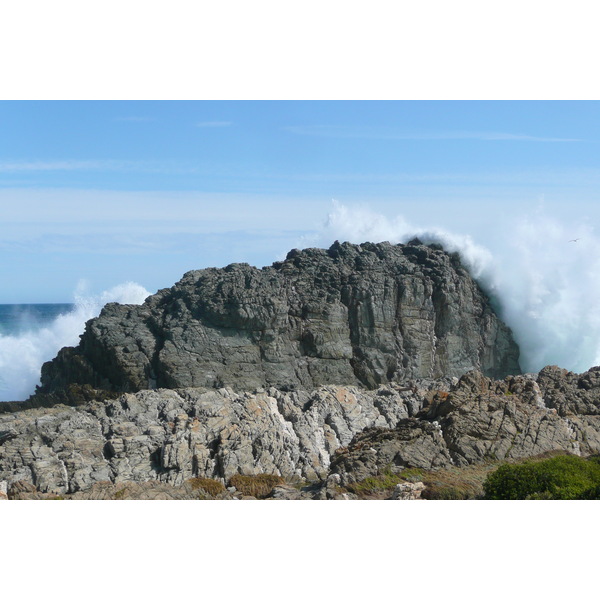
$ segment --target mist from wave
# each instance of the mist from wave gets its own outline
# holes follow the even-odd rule
[[[489,226],[489,231],[477,231],[478,237],[486,240],[486,245],[476,243],[470,235],[459,235],[440,228],[417,227],[400,215],[394,218],[387,217],[364,207],[350,207],[334,201],[333,208],[321,230],[314,235],[303,239],[301,246],[327,247],[335,241],[404,243],[415,237],[426,243],[438,243],[450,252],[458,252],[464,265],[492,300],[500,316],[511,328],[521,351],[520,364],[524,372],[536,372],[550,363],[577,372],[582,372],[600,363],[600,238],[590,223],[559,219],[539,206],[528,214],[518,214]]]
[[[109,302],[117,302],[125,304],[140,304],[149,296],[149,292],[137,283],[127,282],[110,289],[96,296],[86,295],[82,284],[75,293],[74,302],[71,308],[65,307],[64,311],[47,324],[40,326],[39,317],[34,311],[22,310],[18,316],[18,330],[11,333],[0,334],[0,401],[8,401],[25,400],[33,393],[40,380],[41,367],[43,363],[53,358],[62,347],[77,345],[86,323],[90,319],[98,316],[103,306]]]
[[[300,247],[328,247],[335,241],[404,243],[417,236],[425,243],[438,243],[451,252],[458,252],[464,265],[490,297],[500,316],[511,328],[521,351],[520,364],[524,372],[536,372],[550,363],[580,373],[600,363],[600,310],[597,299],[600,294],[600,238],[592,226],[584,222],[567,222],[540,208],[526,214],[516,214],[502,222],[493,222],[487,230],[477,230],[477,238],[486,243],[476,242],[471,235],[453,233],[445,229],[417,226],[400,215],[390,219],[369,209],[334,202],[332,209],[320,230],[296,243]],[[53,358],[62,347],[77,345],[86,321],[96,316],[107,302],[141,304],[150,293],[142,287],[129,281],[97,296],[85,295],[83,287],[76,292],[73,307],[44,326],[22,319],[18,333],[0,334],[0,401],[25,400],[39,382],[41,365]]]

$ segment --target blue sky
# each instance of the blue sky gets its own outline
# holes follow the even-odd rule
[[[135,281],[151,291],[174,284],[186,270],[246,261],[259,266],[271,263],[321,229],[335,199],[347,206],[363,206],[391,218],[399,214],[422,226],[441,226],[484,242],[498,219],[543,204],[568,219],[575,215],[593,225],[598,216],[600,181],[598,158],[600,104],[596,102],[358,101],[54,101],[3,101],[0,110],[0,303],[69,301],[82,280],[94,294],[125,281]]]

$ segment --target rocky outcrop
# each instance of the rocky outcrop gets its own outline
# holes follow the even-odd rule
[[[394,427],[398,421],[419,412],[427,390],[386,387],[374,392],[348,387],[327,386],[314,391],[282,392],[274,388],[267,391],[237,393],[230,389],[153,390],[124,395],[118,399],[93,402],[77,407],[58,406],[0,415],[0,431],[10,432],[0,446],[0,479],[11,483],[25,481],[35,486],[39,492],[62,494],[86,490],[96,482],[151,481],[180,485],[190,478],[205,477],[221,479],[227,483],[235,474],[252,475],[264,473],[280,475],[289,480],[322,480],[326,478],[331,457],[337,449],[350,443],[356,433],[373,426]]]
[[[371,389],[383,384],[425,377],[460,376],[473,367],[494,378],[519,373],[517,347],[508,328],[499,320],[485,295],[463,267],[457,255],[450,255],[437,246],[424,246],[417,240],[405,245],[336,243],[327,250],[313,249],[290,252],[285,260],[260,270],[245,264],[188,272],[179,283],[152,296],[141,306],[108,304],[98,318],[89,321],[78,348],[63,348],[55,359],[43,366],[41,393],[60,393],[73,384],[117,392],[132,392],[153,388],[225,387],[242,390],[273,386],[283,390],[313,389],[322,385],[355,385]]]
[[[546,366],[539,374],[537,380],[544,397],[545,406],[556,409],[559,415],[566,417],[573,415],[600,415],[600,367],[594,367],[582,374],[573,373],[555,366]]]
[[[423,409],[416,417],[403,420],[393,429],[376,428],[364,431],[355,437],[349,446],[338,451],[331,464],[330,471],[339,474],[342,486],[388,472],[398,473],[407,468],[435,469],[470,465],[489,461],[521,459],[554,451],[559,451],[586,456],[600,453],[600,394],[596,398],[595,388],[582,387],[581,382],[596,381],[598,369],[579,375],[554,367],[547,367],[538,375],[511,376],[502,381],[492,380],[475,371],[468,373],[449,391],[440,391],[428,395]],[[572,408],[568,416],[560,414],[554,406]],[[583,410],[579,413],[575,412],[578,406]]]
[[[402,421],[393,429],[376,428],[367,430],[356,436],[348,448],[340,449],[331,466],[331,472],[340,475],[340,483],[344,486],[387,472],[398,473],[408,467],[430,469],[452,466],[452,458],[444,441],[440,425],[414,419],[407,419]]]
[[[315,390],[284,391],[273,388],[238,393],[230,388],[210,389],[148,390],[73,407],[59,406],[0,415],[0,481],[7,481],[9,495],[36,494],[78,494],[82,497],[107,497],[125,488],[114,487],[128,482],[141,485],[126,492],[132,497],[164,497],[166,484],[179,489],[168,497],[188,498],[198,490],[185,483],[198,478],[213,478],[227,486],[235,475],[281,475],[287,483],[274,488],[272,498],[348,498],[341,488],[374,476],[400,473],[406,468],[441,469],[502,460],[515,460],[556,450],[585,456],[600,453],[600,417],[594,391],[580,382],[595,380],[597,370],[578,376],[556,368],[547,368],[538,375],[510,376],[500,382],[473,371],[454,381],[414,381],[410,386],[386,385],[372,391],[350,386],[324,386]],[[302,491],[289,484],[305,480],[317,482],[315,489]],[[584,407],[584,412],[561,415],[556,406]],[[404,488],[397,490],[397,497],[414,497]]]
[[[107,305],[98,318],[89,321],[78,348],[65,348],[43,368],[41,389],[26,403],[7,403],[0,413],[0,498],[151,499],[250,499],[354,499],[372,484],[387,499],[415,499],[436,497],[430,481],[419,481],[405,469],[444,470],[485,469],[495,461],[512,461],[551,452],[591,455],[600,453],[600,366],[580,375],[552,366],[536,374],[519,375],[517,347],[485,296],[454,255],[416,241],[406,244],[335,244],[328,250],[292,251],[284,261],[259,270],[246,265],[190,272],[172,288],[160,291],[140,306]]]

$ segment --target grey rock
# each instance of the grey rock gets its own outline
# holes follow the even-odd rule
[[[338,474],[342,486],[361,481],[367,478],[387,473],[396,474],[409,467],[432,469],[447,467],[452,465],[452,458],[442,436],[442,432],[438,425],[411,418],[399,422],[394,429],[375,428],[369,429],[357,435],[349,446],[338,451],[331,464],[331,473]]]
[[[473,368],[496,378],[519,373],[518,349],[508,328],[498,319],[488,299],[460,263],[458,255],[449,255],[438,247],[412,243],[400,245],[366,243],[359,245],[335,243],[330,249],[292,250],[284,261],[259,270],[246,264],[188,272],[174,287],[160,291],[140,306],[108,304],[99,317],[88,322],[78,347],[62,349],[54,360],[43,365],[41,393],[62,394],[73,383],[116,392],[132,392],[152,388],[227,387],[237,390],[277,387],[283,390],[313,389],[322,385],[359,385],[373,390],[382,384],[422,378],[459,377]]]
[[[402,484],[397,484],[394,489],[391,496],[390,500],[417,500],[421,498],[421,494],[425,489],[425,484],[422,482],[407,482]]]
[[[374,428],[366,429],[355,437],[347,448],[340,449],[333,458],[329,471],[340,474],[342,486],[387,473],[397,474],[406,468],[434,469],[468,465],[498,460],[516,460],[555,451],[587,456],[600,453],[600,415],[593,414],[591,395],[596,393],[579,387],[579,381],[588,381],[588,374],[576,375],[553,370],[553,395],[550,401],[545,395],[549,387],[547,368],[536,378],[529,375],[511,376],[501,381],[490,379],[475,371],[465,374],[450,391],[430,391],[426,396],[423,408],[416,418],[402,420],[392,429]],[[584,414],[569,412],[569,416],[561,416],[556,408],[546,406],[551,403],[574,410],[580,407]]]
[[[544,403],[547,407],[556,409],[559,415],[563,416],[576,415],[600,415],[600,367],[594,367],[582,374],[573,373],[555,366],[548,366],[541,370],[537,378],[537,382],[544,399]]]
[[[1,444],[8,440],[12,439],[17,435],[12,431],[0,431],[0,444]]]
[[[0,482],[6,482],[8,498],[145,498],[200,499],[207,495],[189,482],[196,477],[214,478],[227,486],[233,475],[279,474],[288,482],[314,482],[300,489],[295,485],[278,485],[271,494],[271,499],[352,499],[343,487],[371,476],[400,473],[407,468],[440,469],[498,460],[516,460],[553,451],[584,455],[600,454],[600,421],[597,380],[599,369],[577,375],[556,367],[547,367],[538,374],[512,375],[497,381],[473,370],[456,380],[421,380],[383,385],[371,391],[357,386],[324,386],[311,390],[283,391],[273,387],[241,392],[228,388],[196,388],[147,390],[88,402],[77,407],[60,405],[0,414],[0,432],[9,432],[0,445]],[[243,497],[232,486],[222,496],[223,500]]]
[[[553,451],[585,455],[600,454],[600,415],[594,413],[595,388],[581,386],[597,373],[576,375],[560,370],[546,368],[538,376],[518,375],[495,381],[473,370],[455,382],[441,381],[438,390],[430,380],[381,386],[374,391],[352,386],[323,386],[315,390],[284,391],[272,388],[240,393],[228,388],[215,389],[199,388],[148,390],[73,407],[61,405],[0,415],[0,430],[14,433],[0,445],[0,481],[6,481],[9,499],[64,497],[97,499],[117,497],[190,499],[205,497],[190,481],[198,477],[214,478],[229,486],[222,499],[242,497],[229,483],[233,475],[279,474],[289,483],[305,480],[313,485],[282,485],[272,490],[271,499],[353,499],[343,488],[371,476],[400,473],[406,468],[441,469],[498,460],[514,460]]]
[[[398,391],[390,387],[369,391],[353,387],[326,386],[314,391],[283,392],[274,388],[264,391],[239,393],[227,388],[219,389],[148,390],[101,402],[93,402],[77,407],[58,406],[0,415],[0,428],[9,428],[17,435],[0,446],[0,481],[30,483],[40,493],[71,494],[87,490],[97,483],[144,482],[155,481],[181,487],[190,478],[203,477],[220,479],[226,484],[233,475],[275,474],[290,479],[326,480],[331,457],[338,448],[348,444],[357,433],[371,426],[391,427],[408,415],[408,405],[415,407],[423,403],[424,393],[417,389]]]
[[[267,499],[272,500],[305,500],[314,498],[314,494],[302,490],[290,485],[280,485],[275,487]]]
[[[463,376],[453,391],[429,409],[428,418],[438,420],[443,432],[444,440],[452,456],[454,464],[459,466],[491,459],[519,459],[559,449],[573,454],[590,455],[600,452],[600,416],[588,414],[572,414],[567,418],[562,416],[549,404],[543,384],[543,369],[536,381],[527,376],[508,377],[503,381],[495,381],[485,377],[481,373],[471,372]],[[554,398],[558,403],[558,393]]]

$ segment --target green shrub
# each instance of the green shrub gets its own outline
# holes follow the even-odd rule
[[[589,460],[576,456],[558,456],[537,462],[527,462],[520,464],[505,464],[489,475],[484,483],[485,499],[553,499],[557,500],[584,499],[592,499],[598,496],[600,489],[600,464],[595,460]]]

